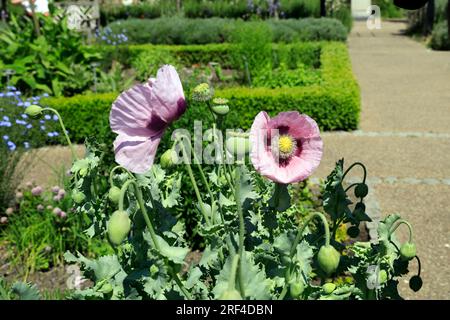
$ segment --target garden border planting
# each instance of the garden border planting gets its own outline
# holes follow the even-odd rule
[[[241,87],[216,90],[216,96],[230,99],[230,107],[240,112],[230,112],[227,122],[232,123],[234,127],[249,128],[258,110],[264,109],[271,113],[276,113],[287,108],[300,111],[316,119],[318,124],[322,130],[352,130],[357,128],[359,120],[360,108],[360,96],[359,87],[352,72],[350,60],[345,44],[333,42],[301,43],[307,47],[316,45],[321,48],[320,63],[323,82],[319,85],[303,87],[269,89],[265,88],[247,88]],[[65,120],[72,138],[79,143],[83,142],[86,136],[94,136],[103,141],[112,139],[113,135],[109,128],[109,110],[118,93],[110,93],[108,94],[98,94],[80,95],[68,98],[46,98],[41,104],[56,108]],[[193,62],[191,58],[201,56],[218,58],[213,53],[222,53],[223,62],[230,61],[228,51],[231,45],[192,46],[131,46],[127,49],[132,55],[139,51],[148,50],[169,50],[183,60]],[[176,127],[188,127],[192,125],[186,123],[187,119],[204,119],[204,115],[196,114],[196,109],[194,104],[187,112],[187,116],[175,123]]]

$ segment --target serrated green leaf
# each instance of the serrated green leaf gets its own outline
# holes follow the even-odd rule
[[[40,293],[36,286],[27,283],[19,282],[15,282],[11,288],[12,292],[17,295],[17,299],[20,300],[40,300],[41,298]]]

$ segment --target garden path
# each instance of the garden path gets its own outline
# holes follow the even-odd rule
[[[332,169],[336,160],[344,156],[347,165],[360,160],[367,166],[370,188],[367,200],[368,213],[376,219],[391,213],[398,213],[411,222],[415,231],[414,235],[418,254],[422,261],[423,289],[416,294],[408,288],[407,280],[400,284],[402,296],[409,299],[450,299],[450,87],[450,53],[431,51],[423,45],[401,34],[401,30],[405,28],[405,23],[384,21],[380,30],[368,30],[364,22],[356,22],[349,37],[348,44],[354,72],[361,88],[362,106],[360,129],[350,133],[338,132],[324,133],[325,154],[315,178],[324,178]],[[415,266],[410,270],[417,272]]]

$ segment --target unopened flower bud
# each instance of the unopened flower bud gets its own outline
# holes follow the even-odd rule
[[[73,190],[72,193],[72,198],[74,202],[78,204],[82,203],[85,199],[85,194],[77,190]]]
[[[111,202],[116,204],[120,202],[119,201],[121,193],[121,189],[116,186],[112,186],[109,191],[108,196]]]
[[[208,101],[212,98],[213,94],[213,92],[209,85],[206,83],[201,83],[194,88],[192,94],[192,98],[194,101],[203,102]]]
[[[177,161],[178,158],[176,152],[172,149],[168,149],[170,150],[166,150],[161,156],[160,161],[161,167],[165,169],[168,168],[172,167]]]
[[[42,114],[42,107],[41,107],[37,105],[31,105],[25,109],[25,114],[33,118],[37,118],[41,116]]]

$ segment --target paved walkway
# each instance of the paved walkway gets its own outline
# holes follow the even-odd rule
[[[371,189],[368,199],[368,205],[374,218],[397,212],[411,222],[415,231],[414,236],[422,262],[423,289],[417,293],[413,293],[406,283],[401,283],[401,293],[407,299],[450,299],[450,52],[432,52],[423,45],[399,34],[404,27],[403,23],[383,22],[381,30],[368,30],[364,22],[356,22],[348,42],[353,68],[362,92],[362,109],[360,130],[350,133],[324,133],[325,155],[316,177],[324,177],[332,168],[337,159],[343,156],[348,164],[360,160],[367,166]],[[417,270],[412,262],[411,275]]]

